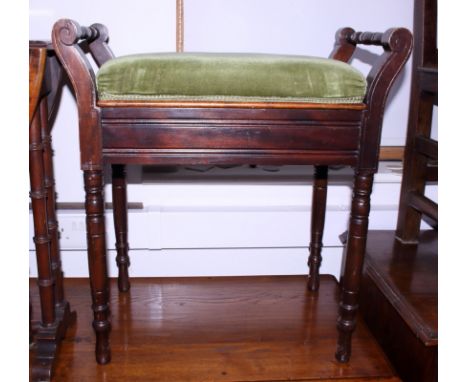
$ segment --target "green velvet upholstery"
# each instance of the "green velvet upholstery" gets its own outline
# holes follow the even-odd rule
[[[366,90],[366,81],[362,74],[348,64],[336,60],[310,57],[260,54],[208,53],[158,53],[124,56],[110,60],[101,67],[97,75],[98,96],[100,100],[171,100],[261,102],[298,102],[321,103],[362,103]]]

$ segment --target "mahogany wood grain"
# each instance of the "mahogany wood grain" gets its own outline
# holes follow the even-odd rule
[[[130,260],[128,254],[129,248],[127,236],[128,236],[127,219],[128,221],[127,212],[128,208],[127,203],[126,180],[126,173],[125,166],[121,165],[112,165],[112,191],[113,209],[114,225],[116,241],[116,250],[117,252],[116,261],[118,269],[118,281],[119,291],[123,292],[127,292],[130,287],[128,268],[130,264]]]
[[[422,154],[426,156],[431,159],[437,160],[438,158],[438,142],[429,138],[422,136],[417,136],[415,139],[415,148]]]
[[[407,199],[408,205],[418,212],[423,213],[433,220],[438,222],[438,205],[434,201],[430,199],[425,196],[413,191],[408,194]]]
[[[380,161],[401,161],[403,160],[404,152],[404,146],[383,146],[380,148],[380,152],[379,157]]]
[[[330,151],[323,150],[319,152],[300,150],[243,150],[209,149],[141,149],[137,150],[129,149],[103,149],[104,158],[103,162],[107,164],[128,164],[151,165],[235,165],[243,164],[260,165],[339,165],[353,166],[357,163],[356,152]]]
[[[90,283],[92,298],[92,309],[94,313],[93,326],[96,333],[96,346],[95,351],[96,361],[100,364],[104,364],[109,362],[111,356],[109,342],[109,335],[111,327],[109,319],[109,308],[108,304],[109,294],[105,236],[104,225],[103,176],[101,170],[84,170],[84,181],[86,196],[85,204],[88,248],[88,260],[90,276]]]
[[[55,299],[54,284],[55,282],[50,259],[50,237],[47,224],[47,194],[45,189],[44,180],[43,146],[41,136],[41,113],[35,113],[29,131],[29,169],[31,190],[30,195],[33,213],[34,229],[34,240],[36,252],[38,272],[38,286],[41,291],[41,325],[45,327],[54,325],[55,321]]]
[[[320,294],[311,295],[307,290],[305,276],[186,278],[133,278],[131,291],[123,294],[118,292],[117,280],[111,279],[110,306],[113,316],[113,362],[103,367],[95,364],[93,354],[93,332],[88,323],[93,318],[89,306],[89,293],[85,279],[65,279],[67,295],[78,312],[78,320],[73,333],[63,341],[55,376],[56,382],[87,381],[145,381],[187,382],[205,381],[400,381],[364,323],[360,322],[354,337],[353,357],[348,364],[341,364],[332,357],[336,339],[335,319],[340,290],[333,276],[321,276]],[[33,304],[37,304],[37,293],[32,291]]]
[[[415,48],[413,54],[412,75],[409,116],[404,158],[405,165],[402,180],[397,227],[396,232],[397,238],[405,243],[417,243],[421,224],[422,213],[428,212],[434,220],[434,208],[438,207],[432,203],[429,210],[414,209],[411,203],[413,193],[424,195],[427,179],[433,179],[434,167],[428,170],[428,156],[433,159],[437,159],[437,149],[436,142],[430,140],[432,124],[433,109],[437,102],[438,81],[437,68],[438,55],[437,46],[437,0],[415,0],[413,21],[414,27]]]
[[[323,244],[322,241],[325,219],[327,194],[328,176],[328,167],[324,166],[316,166],[315,178],[314,179],[312,205],[311,237],[311,241],[309,247],[309,256],[308,260],[309,272],[308,286],[310,291],[318,291],[319,287],[319,270],[322,259],[321,253]]]
[[[355,276],[362,274],[362,269],[365,251],[368,225],[368,218],[370,210],[370,195],[372,191],[373,173],[357,172],[356,170],[355,176],[351,209],[351,214],[349,222],[349,229],[345,251],[345,266],[343,274],[341,299],[339,307],[339,313],[337,325],[339,331],[338,346],[336,354],[337,359],[343,362],[347,362],[351,354],[351,336],[356,326],[356,315],[358,308],[358,297],[360,282],[360,277]]]
[[[438,235],[436,230],[421,231],[418,245],[402,243],[395,239],[395,231],[369,231],[364,272],[364,279],[360,301],[365,320],[401,376],[406,381],[437,381],[438,327]]]
[[[34,240],[35,244],[39,279],[37,283],[39,288],[41,318],[33,323],[30,305],[30,342],[35,349],[35,355],[31,362],[31,381],[47,381],[51,378],[58,349],[68,327],[75,317],[70,310],[69,303],[64,299],[63,278],[58,243],[58,229],[55,208],[54,174],[53,173],[50,117],[53,110],[49,105],[55,105],[60,85],[60,70],[48,43],[44,42],[30,42],[29,48],[30,56],[30,85],[29,170],[31,190],[30,194],[34,225]]]
[[[390,29],[383,33],[362,33],[346,27],[338,32],[332,57],[345,61],[350,60],[357,44],[382,46],[383,52],[371,69],[367,78],[368,85],[364,103],[345,107],[341,105],[274,105],[245,103],[232,106],[228,103],[196,104],[141,102],[134,103],[98,102],[95,76],[81,47],[88,46],[98,66],[112,56],[107,46],[107,30],[98,24],[83,28],[74,20],[63,19],[56,22],[52,35],[54,47],[69,76],[77,97],[80,135],[81,166],[84,171],[87,196],[88,248],[97,340],[96,356],[99,363],[106,363],[110,359],[107,339],[110,327],[106,306],[108,297],[104,291],[106,279],[103,207],[101,186],[96,185],[105,164],[123,165],[128,164],[152,165],[219,164],[277,164],[350,165],[356,168],[356,178],[350,222],[346,272],[338,327],[339,335],[337,359],[342,362],[350,360],[351,336],[355,326],[357,307],[357,296],[365,245],[369,199],[373,175],[377,171],[381,130],[385,104],[389,91],[409,56],[412,46],[412,36],[408,30],[401,28]],[[96,183],[92,182],[90,176],[96,178]],[[317,232],[322,224],[316,224]]]
[[[272,125],[261,125],[224,121],[214,123],[210,121],[203,120],[197,123],[191,123],[179,121],[175,123],[158,121],[153,122],[133,120],[131,121],[103,122],[102,127],[104,136],[103,144],[106,149],[130,149],[134,150],[155,148],[159,146],[168,149],[223,149],[230,150],[234,149],[255,150],[261,145],[264,150],[319,150],[356,152],[358,148],[359,124],[346,126],[323,126],[305,123],[301,124],[286,124],[280,127],[276,126],[272,132]],[[290,139],[292,135],[296,139]]]
[[[55,183],[53,167],[53,155],[51,131],[51,127],[48,122],[48,110],[47,99],[46,98],[40,103],[41,113],[41,131],[43,147],[44,187],[46,195],[47,211],[47,226],[50,239],[50,260],[51,270],[54,276],[55,288],[55,304],[61,306],[65,304],[63,286],[63,274],[61,264],[60,255],[58,225],[55,207],[56,198],[55,191]]]
[[[36,41],[37,42],[30,41],[29,58],[29,124],[31,124],[33,117],[38,106],[44,77],[47,54],[47,43]]]

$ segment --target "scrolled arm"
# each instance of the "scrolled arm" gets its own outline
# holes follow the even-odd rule
[[[378,45],[383,47],[384,51],[373,65],[367,77],[368,88],[364,102],[368,105],[368,111],[365,122],[363,135],[361,141],[360,166],[366,168],[376,171],[378,164],[378,150],[373,151],[372,148],[380,145],[383,116],[387,99],[391,89],[397,78],[401,72],[411,53],[413,44],[413,40],[411,32],[404,28],[392,28],[383,33],[357,33],[351,36],[349,39],[357,44],[374,45]]]
[[[61,43],[65,45],[70,46],[77,43],[81,40],[91,41],[95,39],[99,36],[99,32],[94,26],[88,27],[84,26],[80,26],[76,21],[68,19],[63,19],[55,22],[54,28]]]
[[[385,104],[389,93],[396,79],[410,56],[412,49],[413,39],[410,31],[404,28],[395,28],[389,29],[383,33],[377,32],[357,32],[350,27],[339,29],[336,35],[335,46],[329,58],[331,58],[345,62],[350,62],[355,51],[357,45],[367,45],[382,46],[383,52],[372,66],[367,78],[367,91],[364,101],[367,105],[367,109],[361,142],[362,147],[360,161],[360,166],[373,171],[377,169],[378,159],[372,153],[380,151],[373,149],[380,144],[381,129]]]
[[[102,167],[102,159],[100,155],[101,137],[101,132],[94,127],[99,125],[97,122],[100,117],[99,110],[96,105],[97,96],[96,83],[94,72],[89,62],[80,45],[83,42],[87,43],[93,56],[95,56],[90,46],[93,42],[97,42],[103,37],[107,40],[107,29],[104,37],[103,35],[104,29],[94,25],[90,27],[82,27],[75,21],[68,19],[62,19],[55,22],[52,32],[52,41],[55,52],[69,78],[74,90],[78,107],[80,138],[81,164],[83,169],[96,169]]]

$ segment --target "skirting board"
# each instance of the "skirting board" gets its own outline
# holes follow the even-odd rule
[[[308,272],[307,263],[308,252],[307,248],[229,248],[223,249],[218,248],[214,249],[177,249],[155,250],[136,250],[130,251],[131,265],[129,269],[130,277],[161,277],[222,276],[285,275],[304,275]],[[86,251],[62,251],[62,263],[65,277],[88,277],[88,267]],[[342,253],[342,247],[324,248],[321,274],[331,274],[338,279],[340,273]],[[110,277],[117,277],[117,267],[114,260],[116,254],[114,250],[108,250],[108,267]],[[30,277],[37,277],[35,251],[30,251]]]

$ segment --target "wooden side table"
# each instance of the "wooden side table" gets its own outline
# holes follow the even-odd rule
[[[59,343],[64,338],[66,330],[74,320],[75,314],[71,313],[69,303],[64,299],[63,282],[58,240],[58,227],[55,209],[55,197],[51,137],[51,126],[49,118],[52,114],[60,89],[62,70],[54,54],[52,47],[47,42],[29,41],[29,158],[30,192],[34,224],[34,239],[36,250],[38,273],[38,285],[40,293],[41,319],[38,323],[30,323],[30,339],[31,331],[35,332],[33,336],[36,346],[35,356],[32,366],[32,381],[39,381],[50,380]]]

